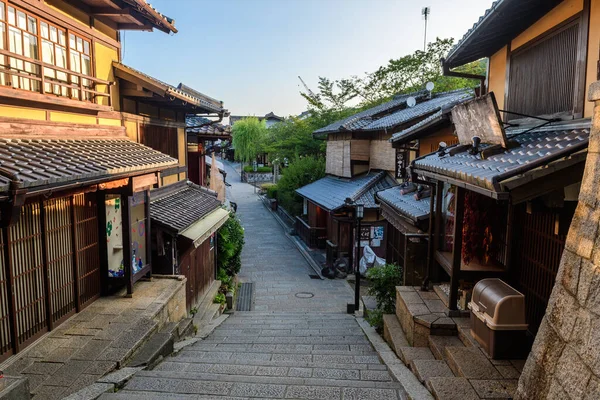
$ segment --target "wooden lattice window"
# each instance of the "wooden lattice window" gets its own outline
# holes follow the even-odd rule
[[[507,109],[512,112],[535,116],[563,113],[574,113],[577,101],[575,97],[577,81],[577,59],[580,29],[580,22],[576,20],[529,44],[511,54],[509,70]],[[509,119],[522,118],[517,115],[508,115]]]

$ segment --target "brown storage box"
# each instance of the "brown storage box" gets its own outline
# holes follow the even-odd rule
[[[473,290],[472,299],[468,306],[471,311],[471,333],[478,342],[491,358],[497,359],[520,358],[526,355],[526,331],[528,326],[525,319],[525,306],[524,295],[499,279],[483,279],[476,284]]]

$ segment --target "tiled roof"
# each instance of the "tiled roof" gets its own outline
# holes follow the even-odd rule
[[[113,175],[127,174],[149,170],[163,169],[178,164],[177,160],[141,144],[125,139],[83,139],[79,140],[29,139],[0,139],[0,166],[3,170],[16,174],[22,186],[27,188],[39,186],[56,185],[76,181],[109,178]],[[6,179],[0,179],[0,192],[8,189]]]
[[[359,200],[364,203],[366,208],[373,208],[378,207],[374,201],[374,192],[390,187],[396,183],[392,180],[386,172],[380,171],[368,173],[351,179],[335,177],[329,175],[317,181],[296,190],[299,195],[306,198],[324,208],[331,211],[338,209],[344,205],[346,198],[350,198],[355,201]]]
[[[123,0],[128,3],[139,7],[138,10],[143,10],[145,15],[147,15],[153,18],[156,24],[164,25],[165,30],[172,31],[170,32],[176,33],[178,32],[174,25],[175,23],[174,19],[170,18],[159,12],[150,4],[144,0]]]
[[[150,193],[150,211],[152,222],[174,230],[178,233],[181,232],[208,214],[222,206],[221,202],[217,200],[216,193],[212,191],[189,182],[182,181],[175,184],[152,190]]]
[[[470,99],[473,97],[473,91],[469,89],[462,89],[460,90],[436,94],[430,99],[427,98],[429,92],[423,91],[408,95],[397,96],[391,101],[361,112],[342,120],[329,125],[314,132],[316,134],[355,131],[361,131],[365,132],[376,131],[392,130],[402,125],[436,112],[441,110],[445,113],[449,112],[452,107]],[[412,96],[419,102],[413,107],[407,107],[406,100]]]
[[[412,140],[412,138],[424,129],[431,126],[436,124],[441,121],[447,116],[449,112],[442,109],[432,114],[428,117],[404,130],[394,134],[390,140],[392,142],[398,142],[400,143]]]
[[[439,176],[451,178],[497,192],[500,191],[499,182],[534,169],[587,148],[590,130],[590,124],[588,120],[583,122],[555,125],[527,132],[523,129],[517,130],[507,130],[507,138],[518,146],[483,159],[480,154],[472,155],[466,150],[454,155],[449,154],[450,148],[446,150],[446,154],[440,158],[436,152],[417,159],[413,163],[413,171],[419,174],[428,175],[428,172]],[[486,149],[489,145],[481,145],[480,150]]]
[[[231,135],[231,125],[223,125],[219,123],[215,123],[210,125],[200,126],[202,125],[211,122],[209,119],[203,117],[197,116],[187,116],[186,118],[187,132],[205,135],[209,135],[222,136]]]
[[[402,195],[400,192],[400,186],[396,186],[377,193],[377,198],[390,206],[401,214],[416,222],[429,217],[430,211],[430,198],[424,198],[420,200],[416,200],[414,196],[415,192]]]
[[[360,112],[344,119],[335,122],[323,128],[318,129],[314,133],[318,134],[323,133],[333,133],[349,129],[359,120],[363,119],[368,120],[371,118],[380,114],[389,112],[406,106],[406,100],[411,96],[417,99],[423,99],[428,95],[428,91],[421,91],[412,94],[398,95],[391,100],[369,109]]]
[[[216,112],[218,113],[226,111],[223,108],[222,103],[215,100],[196,91],[187,91],[190,89],[180,83],[178,88],[131,67],[117,61],[113,61],[113,66],[116,70],[120,70],[139,77],[138,79],[145,80],[153,84],[153,87],[159,88],[163,93],[156,93],[166,97],[170,96],[174,97],[185,102],[204,109],[209,112]],[[125,76],[130,76],[126,74]]]
[[[446,59],[447,64],[451,69],[485,57],[489,57],[555,7],[563,0],[496,0],[450,51]]]
[[[406,108],[379,119],[368,126],[363,130],[376,130],[389,129],[406,123],[412,120],[426,116],[433,112],[441,110],[449,112],[452,107],[473,98],[473,90],[459,90],[440,94],[429,100],[421,102],[411,108]]]

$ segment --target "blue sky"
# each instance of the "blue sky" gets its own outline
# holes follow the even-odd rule
[[[300,89],[299,74],[313,90],[320,75],[335,79],[371,72],[389,60],[412,52],[423,46],[423,22],[420,9],[425,6],[431,6],[428,34],[430,41],[437,37],[461,38],[491,4],[492,0],[209,0],[152,0],[152,4],[162,13],[175,19],[179,33],[171,36],[159,31],[151,33],[126,31],[124,39],[124,63],[171,84],[182,82],[203,93],[223,101],[231,113],[239,115],[263,115],[271,111],[283,116],[296,115],[306,109],[306,103],[299,93]]]

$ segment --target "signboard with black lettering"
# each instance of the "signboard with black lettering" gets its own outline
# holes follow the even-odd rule
[[[396,149],[396,168],[395,175],[396,179],[407,179],[406,173],[407,174],[406,170],[408,166],[409,158],[409,151],[402,149]]]

